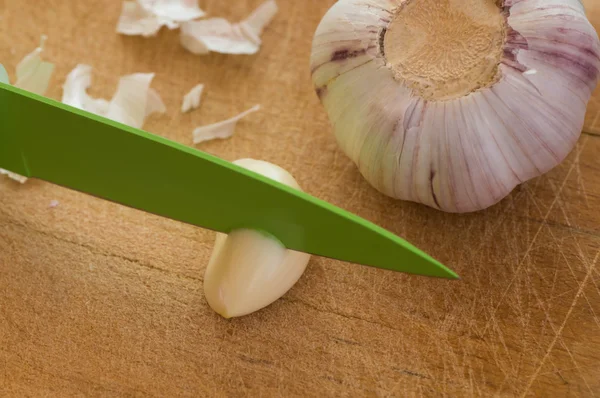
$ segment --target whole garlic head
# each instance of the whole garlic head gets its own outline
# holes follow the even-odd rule
[[[482,210],[502,200],[519,184],[547,172],[564,160],[574,147],[581,133],[587,104],[598,81],[600,65],[600,45],[597,33],[587,19],[581,0],[339,0],[324,16],[315,34],[311,62],[312,76],[316,91],[327,112],[342,150],[354,161],[363,176],[378,190],[391,197],[421,203],[446,212],[466,212]]]
[[[299,279],[304,272],[310,259],[310,254],[288,250],[275,238],[254,230],[236,230],[228,234],[217,233],[214,249],[204,276],[204,288],[206,299],[213,310],[226,318],[243,316],[264,308],[283,296]],[[292,175],[280,167],[267,162],[250,159],[242,159],[232,163],[297,189],[301,189]]]

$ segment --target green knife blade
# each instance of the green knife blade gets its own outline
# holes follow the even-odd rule
[[[287,248],[320,256],[396,271],[426,276],[456,279],[455,273],[428,255],[394,234],[355,215],[326,202],[201,151],[14,87],[0,82],[0,167],[21,175],[39,179],[137,209],[211,230],[228,233],[235,229],[246,228],[263,231],[279,239]]]

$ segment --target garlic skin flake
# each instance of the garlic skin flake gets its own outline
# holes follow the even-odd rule
[[[138,2],[143,8],[157,17],[176,22],[176,23],[189,21],[203,17],[207,14],[198,7],[198,0],[138,0]]]
[[[42,96],[46,94],[49,84],[51,78],[55,68],[54,64],[42,60],[41,55],[43,51],[43,47],[47,37],[42,35],[40,46],[24,57],[19,63],[16,68],[16,73],[17,79],[14,85],[16,87]],[[27,182],[28,178],[4,169],[0,169],[0,175],[5,175],[9,178],[23,184]],[[10,84],[10,79],[4,67],[0,63],[0,81],[6,84]]]
[[[108,109],[109,102],[103,99],[97,99],[93,98],[87,94],[87,90],[91,85],[92,66],[83,64],[78,64],[68,75],[63,86],[63,94],[61,102],[74,107],[93,113],[100,115],[105,115]]]
[[[241,119],[252,113],[256,112],[261,109],[260,105],[255,105],[254,107],[230,119],[213,124],[196,128],[193,132],[193,143],[196,144],[216,139],[226,139],[231,137],[234,135],[237,124]]]
[[[253,13],[240,23],[233,24],[222,18],[214,18],[198,21],[187,22],[182,24],[180,33],[180,41],[183,47],[194,54],[207,54],[212,51],[227,54],[254,54],[258,52],[262,43],[260,36],[265,28],[279,11],[275,0],[268,0],[259,6]]]
[[[470,212],[488,208],[506,197],[517,185],[548,172],[564,160],[574,147],[581,133],[587,104],[598,81],[600,66],[600,45],[597,33],[587,19],[580,0],[339,0],[325,15],[315,33],[311,61],[312,76],[316,92],[328,114],[340,147],[354,162],[371,185],[383,193],[394,198],[421,203],[446,212]]]
[[[87,90],[90,86],[92,69],[90,65],[79,64],[69,73],[63,86],[63,96],[61,102],[66,104],[107,118],[136,128],[142,128],[147,117],[154,113],[166,113],[166,108],[159,94],[149,86],[154,78],[154,73],[137,73],[121,77],[116,92],[110,101],[93,98],[87,94]]]
[[[154,89],[150,88],[151,83],[155,75],[152,73],[136,73],[122,77],[119,81],[116,93],[110,102],[105,117],[136,128],[142,128],[146,118],[152,114],[157,113],[166,113],[166,107],[158,93]]]
[[[175,29],[179,28],[181,23],[203,17],[206,14],[198,7],[197,0],[140,0],[136,1],[124,1],[117,26],[117,32],[121,34],[127,35],[149,37],[156,36],[162,27],[165,26],[169,29]]]
[[[26,183],[28,179],[27,177],[8,171],[9,170],[0,169],[0,175],[5,175],[9,178],[22,184]]]
[[[0,82],[6,84],[10,84],[9,78],[7,73],[6,70],[2,64],[0,64]]]
[[[204,88],[204,84],[199,84],[194,87],[184,96],[181,111],[182,113],[186,113],[192,110],[192,109],[196,109],[200,106],[201,98]]]
[[[311,256],[308,254],[287,249],[274,238],[253,230],[236,230],[228,234],[217,233],[215,245],[204,276],[204,290],[207,301],[212,309],[223,317],[228,318],[244,316],[264,308],[280,298],[291,289],[305,271]],[[241,159],[233,163],[299,190],[300,188],[296,180],[283,168],[267,162],[250,159]]]
[[[161,21],[135,1],[124,1],[122,5],[122,10],[118,22],[116,32],[124,35],[148,37],[156,36],[159,30],[165,25],[170,29],[174,29],[178,27],[177,24],[166,21]]]
[[[44,95],[48,89],[49,83],[55,68],[54,64],[42,60],[41,56],[47,36],[42,36],[40,45],[34,50],[23,58],[16,67],[16,80],[14,86],[31,92],[40,95]]]

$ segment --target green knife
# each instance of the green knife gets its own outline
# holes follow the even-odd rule
[[[426,276],[457,279],[457,275],[439,262],[391,232],[315,197],[203,152],[149,133],[14,87],[0,82],[0,168],[28,177],[35,178],[164,217],[223,233],[242,228],[263,231],[279,239],[287,248],[311,254],[384,269]]]

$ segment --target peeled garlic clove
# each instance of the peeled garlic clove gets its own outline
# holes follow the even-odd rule
[[[507,196],[517,185],[547,172],[562,162],[575,146],[583,125],[586,106],[598,81],[600,66],[600,45],[597,33],[589,23],[580,0],[470,0],[340,0],[326,13],[315,34],[311,62],[312,76],[316,91],[327,112],[341,148],[357,165],[364,177],[378,190],[391,197],[421,203],[448,212],[469,212],[487,208]]]
[[[310,259],[309,254],[289,250],[273,237],[254,230],[236,230],[227,235],[218,232],[212,255],[204,275],[204,288],[206,299],[213,310],[226,318],[243,316],[264,308],[283,296],[299,279],[304,272]],[[299,190],[300,188],[295,179],[284,169],[267,162],[250,159],[241,159],[233,163]]]

